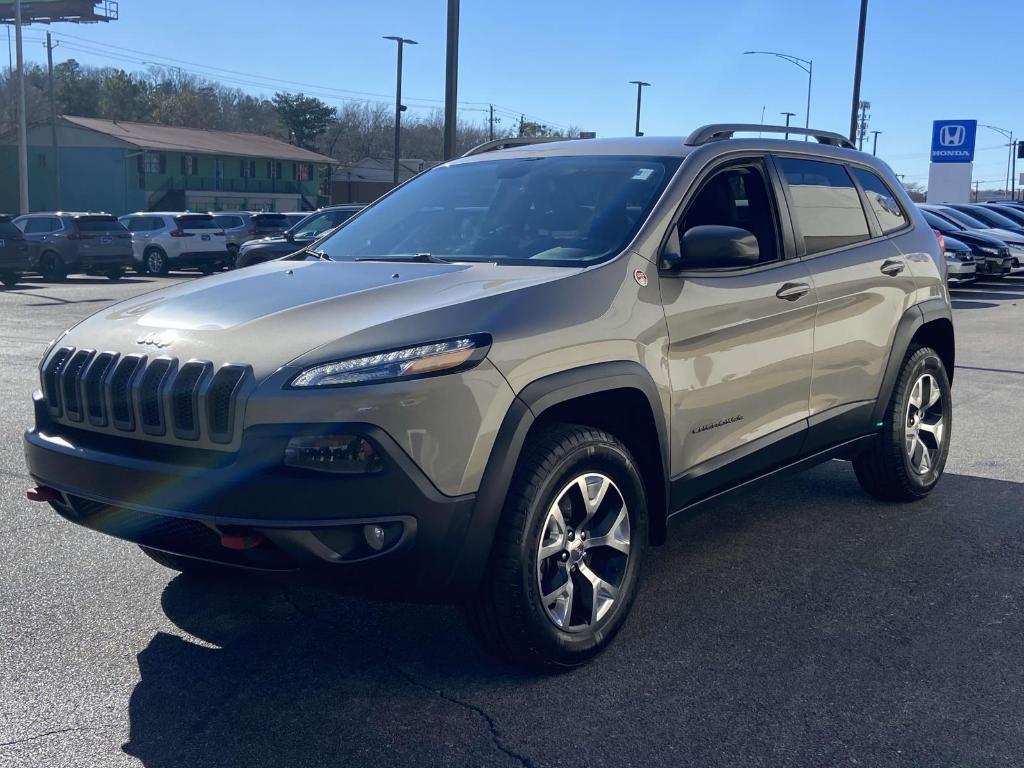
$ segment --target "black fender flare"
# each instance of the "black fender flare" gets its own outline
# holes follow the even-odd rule
[[[872,414],[872,422],[876,423],[882,420],[902,364],[913,338],[924,325],[942,319],[948,320],[952,325],[952,310],[944,298],[933,298],[912,306],[905,311],[898,323],[885,371]],[[951,380],[953,376],[952,368],[948,373]]]
[[[611,361],[570,369],[543,377],[527,385],[512,402],[501,424],[485,468],[459,558],[452,573],[452,583],[464,594],[478,585],[490,555],[494,537],[518,460],[531,427],[544,412],[557,405],[580,397],[618,389],[636,389],[646,396],[656,428],[662,463],[664,509],[652,510],[652,531],[659,531],[662,538],[667,511],[669,465],[668,432],[665,415],[657,387],[649,372],[639,363],[631,361]]]

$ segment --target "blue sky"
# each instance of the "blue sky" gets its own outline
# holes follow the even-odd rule
[[[632,134],[635,102],[633,79],[647,79],[641,128],[649,135],[684,135],[699,123],[727,121],[758,122],[782,122],[781,111],[795,111],[794,124],[804,123],[807,75],[792,64],[770,57],[741,55],[747,49],[777,50],[815,61],[811,125],[847,133],[859,0],[734,0],[718,3],[652,0],[523,0],[513,3],[490,0],[462,0],[459,98],[464,118],[483,120],[487,103],[494,102],[505,122],[520,112],[557,126],[573,125],[606,136]],[[180,66],[256,93],[301,89],[337,104],[345,97],[389,101],[394,88],[394,45],[380,36],[398,33],[421,43],[407,50],[404,89],[411,110],[442,105],[444,84],[445,0],[293,0],[287,3],[193,0],[120,0],[120,21],[105,25],[55,25],[51,30],[64,44],[54,52],[57,61],[73,57],[83,63],[145,69],[142,59]],[[941,118],[973,118],[1024,134],[1024,103],[1019,56],[1024,23],[1022,0],[872,0],[869,14],[862,97],[873,102],[871,128],[881,130],[878,153],[910,181],[926,181],[931,120]],[[1001,184],[1006,166],[1005,138],[980,128],[974,178]],[[28,59],[45,62],[40,27],[32,27],[26,49]]]

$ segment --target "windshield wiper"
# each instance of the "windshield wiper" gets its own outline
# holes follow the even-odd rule
[[[357,257],[355,261],[360,262],[364,261],[387,262],[424,263],[443,263],[447,264],[452,263],[452,260],[441,258],[428,253],[418,253],[414,255]]]
[[[304,253],[314,256],[322,260],[326,260],[328,261],[332,260],[330,256],[325,252],[318,250],[306,249]]]

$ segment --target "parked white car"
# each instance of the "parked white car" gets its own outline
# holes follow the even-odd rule
[[[211,274],[229,259],[224,229],[207,213],[156,212],[139,212],[119,217],[132,236],[133,256],[137,272],[165,275],[172,268],[196,267],[204,274]]]

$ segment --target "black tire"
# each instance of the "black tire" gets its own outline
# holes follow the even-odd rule
[[[856,476],[863,489],[875,497],[885,501],[906,502],[924,498],[934,487],[941,477],[948,454],[952,425],[951,388],[946,370],[937,352],[929,347],[912,344],[906,354],[885,414],[880,432],[873,443],[853,461]],[[941,400],[933,407],[931,419],[941,415],[943,427],[941,439],[935,442],[934,456],[928,451],[928,467],[915,469],[914,460],[907,450],[908,430],[913,429],[910,399],[915,386],[927,374],[936,382]],[[931,443],[934,439],[929,432],[921,437]]]
[[[17,273],[2,273],[0,276],[0,281],[4,286],[11,287],[16,286],[19,281],[20,277]]]
[[[108,270],[104,273],[109,280],[113,281],[117,281],[122,279],[125,274],[125,270],[122,268]]]
[[[169,261],[166,254],[161,248],[155,247],[151,247],[145,251],[144,256],[145,269],[151,274],[164,276],[169,272]]]
[[[228,258],[225,264],[226,268],[230,270],[236,268],[237,259],[239,250],[237,246],[228,246]]]
[[[203,576],[224,575],[233,573],[233,568],[202,560],[174,554],[144,546],[139,544],[140,550],[151,559],[164,567],[190,575]]]
[[[495,538],[486,572],[476,597],[465,606],[469,622],[485,648],[499,656],[533,667],[570,668],[587,662],[607,646],[625,622],[637,590],[648,534],[648,519],[644,489],[636,463],[624,445],[608,433],[585,426],[555,425],[529,438],[517,465]],[[618,595],[592,625],[589,614],[595,591],[581,585],[579,600],[571,601],[565,623],[572,626],[575,616],[581,625],[567,630],[557,626],[541,599],[540,538],[550,532],[548,511],[563,493],[572,493],[575,479],[586,473],[599,473],[610,479],[619,495],[629,521],[629,553],[624,559],[606,546],[569,556],[567,551],[543,560],[552,577],[580,580],[587,574],[599,573],[602,579],[617,579]],[[583,495],[578,495],[575,502],[569,497],[563,545],[579,548],[587,530],[584,525],[574,545],[572,526],[578,524]],[[620,514],[615,497],[605,496],[593,521]],[[592,559],[603,553],[613,557],[602,560]]]
[[[67,271],[59,255],[55,252],[51,251],[47,251],[40,256],[40,272],[45,280],[49,282],[61,282],[65,280],[67,276]]]
[[[212,274],[216,269],[216,265],[212,263],[206,263],[208,264],[203,264],[198,267],[198,270],[205,276]]]

